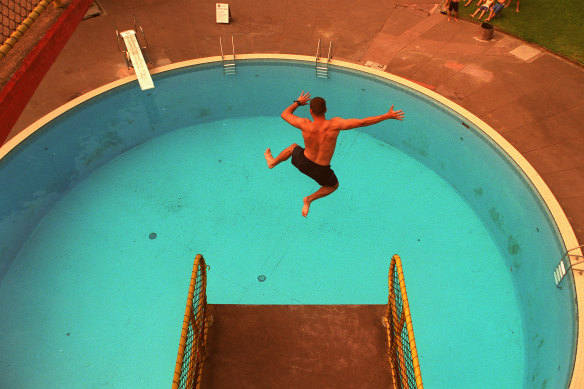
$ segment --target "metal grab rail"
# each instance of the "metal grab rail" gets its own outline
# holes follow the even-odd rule
[[[329,45],[329,50],[326,63],[320,62],[321,54],[321,39],[319,39],[317,47],[317,51],[315,57],[315,63],[316,77],[323,78],[328,78],[328,66],[332,58],[332,40]]]
[[[583,263],[584,263],[584,257],[581,253],[579,254],[570,254],[570,252],[578,250],[584,247],[584,245],[580,245],[580,246],[570,249],[565,252],[563,256],[560,260],[558,265],[554,271],[554,279],[557,287],[561,289],[560,283],[571,269],[572,271],[574,267]],[[577,262],[572,262],[570,258],[580,258],[583,259]],[[568,264],[566,267],[564,260],[568,258]]]
[[[147,53],[148,43],[143,29],[135,15],[133,15],[134,23],[134,27],[133,31],[138,32],[138,29],[141,33],[144,44],[141,44],[138,39],[138,35],[136,33],[136,40],[138,41],[141,51],[147,62],[152,63]],[[117,43],[118,51],[124,54],[125,59],[128,70],[130,67],[134,67],[130,58],[130,55],[122,37],[118,29],[115,19],[114,20],[114,24],[116,31]],[[121,41],[123,44],[123,49],[120,43]]]
[[[222,38],[220,36],[220,44],[221,56],[223,64],[224,71],[224,75],[229,75],[236,74],[236,59],[234,45],[234,39],[232,34],[232,59],[225,59],[222,42]]]
[[[175,389],[191,389],[200,387],[202,372],[206,354],[206,345],[208,321],[212,321],[207,314],[207,298],[206,294],[207,272],[207,266],[202,255],[197,254],[194,263],[188,294],[187,302],[179,346],[172,388]]]
[[[388,279],[389,292],[387,310],[383,320],[387,330],[388,342],[389,349],[388,356],[392,369],[392,375],[395,389],[423,389],[423,385],[415,341],[404,277],[400,258],[398,255],[394,255],[391,260]]]
[[[320,57],[321,42],[321,39],[319,39],[318,42],[317,47],[317,51],[315,57],[316,63],[317,65]]]

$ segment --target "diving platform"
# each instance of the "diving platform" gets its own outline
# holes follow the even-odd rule
[[[208,330],[205,362],[202,375],[201,389],[221,388],[226,389],[255,388],[259,389],[278,388],[328,388],[393,389],[390,363],[387,358],[388,347],[385,327],[381,323],[380,318],[386,313],[387,305],[235,305],[209,304],[208,309],[214,320]]]
[[[136,38],[136,32],[133,30],[128,30],[120,32],[120,34],[124,41],[127,51],[127,63],[134,68],[141,89],[144,90],[155,88],[153,82],[141,49]]]
[[[120,32],[119,33],[116,25],[116,31],[118,50],[124,54],[126,64],[128,68],[134,68],[141,90],[146,90],[154,88],[153,81],[148,68],[146,62],[151,62],[146,51],[148,45],[144,31],[134,15],[134,29],[131,29]],[[138,42],[137,33],[138,29],[140,31],[145,45],[142,45]]]

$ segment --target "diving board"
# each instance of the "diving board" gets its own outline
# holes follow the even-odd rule
[[[140,47],[136,37],[136,31],[132,30],[127,30],[120,33],[127,49],[127,54],[135,71],[141,89],[144,90],[155,88],[153,82]]]

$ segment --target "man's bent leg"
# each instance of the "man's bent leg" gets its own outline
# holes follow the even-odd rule
[[[292,154],[292,152],[298,145],[294,143],[294,144],[285,149],[275,158],[272,156],[270,148],[268,148],[265,152],[265,157],[269,168],[271,169],[280,163],[290,158]]]
[[[315,200],[329,195],[335,191],[339,186],[338,182],[333,186],[323,186],[315,192],[308,196],[303,199],[304,205],[302,210],[302,214],[305,218],[307,216],[311,202]]]

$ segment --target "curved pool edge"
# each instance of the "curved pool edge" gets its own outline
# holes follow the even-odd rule
[[[522,171],[541,197],[555,222],[566,248],[576,255],[582,256],[582,251],[573,229],[565,213],[551,190],[534,168],[518,150],[514,147],[501,135],[485,122],[464,108],[441,95],[417,83],[392,74],[347,62],[341,61],[330,61],[336,65],[342,66],[383,77],[413,89],[439,102],[469,120],[508,155]],[[584,337],[579,335],[584,333],[584,321],[582,315],[584,311],[584,301],[577,296],[584,296],[584,273],[575,270],[573,273],[576,296],[576,330],[577,342],[575,359],[569,389],[578,389],[584,387]],[[553,277],[550,273],[550,282]],[[559,264],[560,257],[556,260]]]
[[[526,159],[502,136],[478,117],[445,97],[414,82],[392,74],[374,69],[358,64],[340,60],[331,60],[331,65],[354,70],[383,78],[404,86],[424,95],[442,104],[466,119],[470,122],[495,144],[501,148],[523,173],[537,192],[548,209],[558,229],[565,247],[569,249],[579,246],[575,233],[558,201],[542,178]],[[49,122],[71,109],[97,96],[118,87],[137,80],[136,75],[131,75],[112,82],[84,94],[72,100],[46,115],[29,126],[0,147],[0,160],[27,138]],[[569,388],[573,389],[584,387],[584,338],[578,334],[584,333],[584,321],[581,316],[584,309],[584,303],[577,295],[584,295],[584,276],[578,272],[573,272],[576,296],[576,319],[578,322],[575,326],[577,339],[575,360],[572,372]],[[219,55],[180,62],[151,69],[152,75],[191,66],[223,62]],[[310,63],[314,63],[314,57],[298,55],[272,54],[247,54],[238,56],[237,60],[276,60],[299,61]],[[578,249],[573,252],[582,256],[582,251]],[[554,275],[550,274],[550,283]]]

